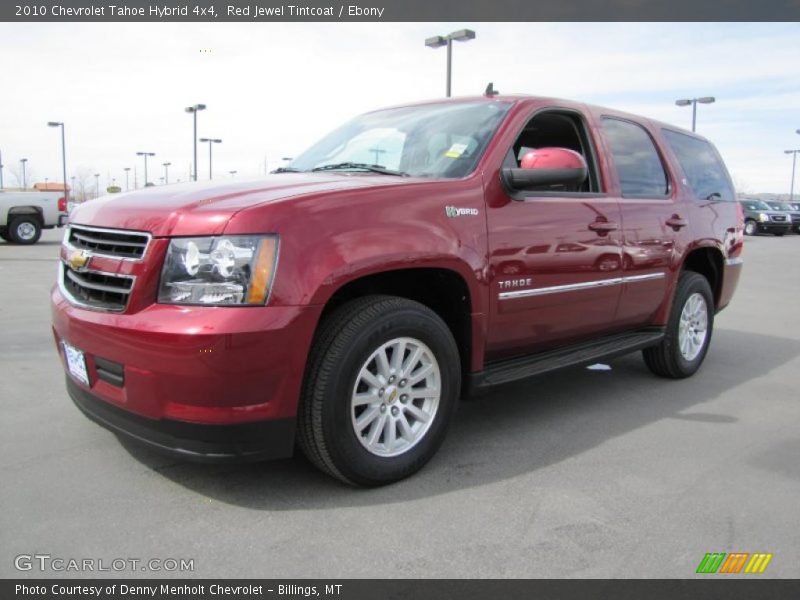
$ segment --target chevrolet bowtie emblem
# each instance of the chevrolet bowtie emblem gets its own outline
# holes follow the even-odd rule
[[[70,254],[68,258],[68,262],[71,268],[76,271],[79,271],[87,267],[88,264],[91,257],[86,251],[82,250],[73,250]]]

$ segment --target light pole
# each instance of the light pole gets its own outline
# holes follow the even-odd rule
[[[23,158],[19,160],[21,164],[22,176],[23,190],[27,190],[26,168],[26,164],[28,160],[27,158]]]
[[[130,167],[124,167],[126,182],[126,192],[129,191],[129,173],[131,169]]]
[[[218,144],[222,142],[222,139],[210,138],[199,138],[200,142],[208,143],[209,147],[209,180],[213,180],[212,161],[212,148],[214,143]]]
[[[136,155],[144,157],[144,187],[148,186],[147,163],[148,156],[152,157],[155,156],[155,153],[149,152],[137,152]]]
[[[784,150],[785,154],[793,154],[792,167],[792,171],[790,189],[790,202],[793,202],[793,198],[795,175],[795,171],[797,154],[800,153],[800,149],[793,150]],[[797,131],[800,133],[800,130]]]
[[[2,155],[1,150],[0,153],[0,190],[4,190],[3,181],[3,172]]]
[[[64,187],[65,201],[69,202],[69,193],[67,185],[66,153],[65,146],[65,127],[63,122],[58,122],[52,121],[47,123],[49,127],[60,127],[61,129],[62,162],[62,172]]]
[[[193,180],[197,181],[197,112],[207,109],[205,104],[196,104],[185,108],[185,112],[192,114],[193,118]]]
[[[171,164],[171,162],[166,162],[161,164],[163,165],[165,170],[165,174],[164,178],[165,184],[169,184],[168,172],[168,168]]]
[[[451,97],[451,81],[452,59],[452,41],[466,41],[475,39],[476,35],[474,31],[467,29],[463,29],[451,33],[445,36],[435,36],[425,39],[425,46],[436,49],[443,46],[447,46],[447,63],[446,86],[446,97]]]
[[[95,172],[94,176],[96,181],[95,192],[95,199],[99,197],[99,180],[100,174]]]
[[[715,97],[699,97],[701,98],[684,99],[680,99],[675,101],[676,106],[685,106],[692,105],[692,132],[696,132],[696,117],[697,103],[706,104],[710,104],[715,102]]]

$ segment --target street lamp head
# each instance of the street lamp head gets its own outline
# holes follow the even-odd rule
[[[448,38],[458,41],[467,41],[473,39],[477,36],[473,30],[466,29],[462,29],[449,34]]]
[[[205,104],[195,104],[197,105],[190,106],[185,108],[185,112],[189,113],[193,113],[207,109]]]
[[[27,158],[23,158],[21,159],[20,160],[21,163],[25,163],[29,160]]]
[[[701,97],[697,99],[698,104],[699,103],[706,104],[714,103],[715,101],[715,97]]]
[[[447,45],[447,39],[442,36],[433,36],[425,40],[425,47],[436,48],[441,47]]]
[[[800,129],[797,129],[796,132],[798,134],[800,134]]]
[[[46,124],[50,127],[58,127],[63,125],[63,123],[61,122],[57,122],[51,121]]]
[[[211,141],[214,143],[221,143],[222,141],[222,139],[212,139]]]
[[[675,101],[676,106],[686,106],[690,105],[692,101],[689,99],[680,99]]]
[[[155,153],[149,152],[137,152],[136,155],[139,156],[155,156]]]
[[[167,166],[171,166],[171,162],[164,162],[166,163],[162,163],[162,166],[169,167]]]

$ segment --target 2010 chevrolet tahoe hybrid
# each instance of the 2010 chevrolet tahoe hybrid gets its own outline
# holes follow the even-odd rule
[[[257,181],[169,185],[87,202],[74,211],[61,250],[60,274],[52,292],[53,332],[66,370],[68,394],[85,414],[107,428],[179,456],[206,461],[251,460],[291,456],[296,443],[321,470],[355,485],[380,485],[406,477],[426,463],[440,446],[459,399],[496,385],[640,349],[652,372],[671,379],[693,375],[708,351],[715,314],[730,302],[742,268],[743,218],[728,174],[715,148],[704,138],[662,123],[608,109],[548,98],[489,95],[404,106],[361,115],[330,134],[286,166]]]

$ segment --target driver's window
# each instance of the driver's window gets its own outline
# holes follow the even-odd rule
[[[549,186],[531,191],[560,191],[584,193],[597,193],[601,191],[599,185],[588,135],[582,118],[575,113],[558,111],[544,111],[536,114],[530,119],[512,147],[508,150],[503,164],[504,168],[519,168],[522,157],[531,150],[549,147],[567,148],[581,154],[587,163],[589,174],[585,181],[574,189],[566,189],[562,186]]]

